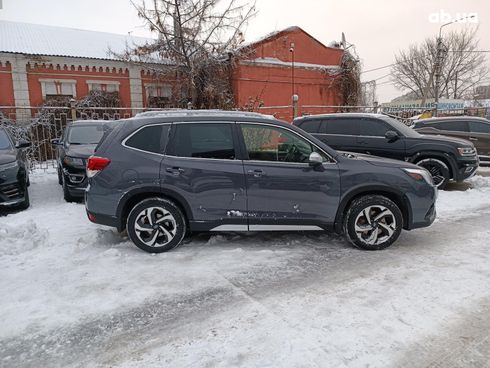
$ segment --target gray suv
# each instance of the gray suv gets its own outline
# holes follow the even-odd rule
[[[179,245],[187,232],[216,231],[313,231],[331,230],[345,234],[352,244],[367,251],[388,248],[398,237],[402,229],[408,230],[428,226],[434,222],[437,191],[427,170],[413,164],[360,154],[339,153],[299,128],[260,114],[241,112],[184,110],[161,113],[145,113],[121,122],[106,134],[87,164],[89,183],[86,193],[86,208],[89,221],[115,227],[120,231],[126,229],[131,240],[144,251],[155,253],[167,251]]]

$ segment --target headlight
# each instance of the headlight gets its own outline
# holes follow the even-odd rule
[[[476,153],[474,148],[472,147],[459,147],[458,150],[460,155],[463,156],[474,156],[475,154]]]
[[[69,156],[65,156],[63,162],[68,165],[85,166],[84,165],[83,159],[79,158],[77,158]]]
[[[431,185],[434,185],[433,180],[431,175],[428,171],[424,169],[405,168],[401,169],[404,170],[409,176],[418,181],[424,181]]]
[[[8,169],[17,168],[18,166],[17,161],[15,161],[5,164],[1,164],[0,167],[0,171],[3,171]]]

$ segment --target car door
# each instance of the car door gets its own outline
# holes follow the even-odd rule
[[[339,170],[335,161],[324,152],[309,141],[291,129],[265,123],[240,123],[241,138],[243,139],[242,147],[245,152],[244,168],[246,175],[249,226],[250,230],[307,230],[322,229],[318,227],[334,221],[339,199],[340,187]],[[324,163],[315,167],[307,163],[311,152],[317,152],[323,157]]]
[[[359,134],[359,119],[353,118],[348,118],[337,117],[333,118],[325,118],[321,123],[319,129],[319,133],[315,135],[319,139],[334,149],[344,151],[361,152],[357,143],[357,138]]]
[[[479,155],[483,161],[490,161],[490,123],[474,121],[469,121],[469,129],[470,131],[469,135],[469,139],[475,146]]]
[[[435,122],[432,126],[438,130],[439,130],[439,134],[469,140],[470,136],[469,135],[469,129],[467,121],[463,120],[452,120],[450,121],[443,121]]]
[[[363,153],[384,157],[402,160],[405,158],[405,141],[400,133],[391,126],[385,122],[380,120],[368,118],[364,118],[360,120],[359,134],[357,142]],[[399,134],[399,138],[390,140],[385,137],[387,131],[394,131]]]
[[[200,226],[205,230],[213,229],[218,230],[247,230],[246,205],[246,188],[244,171],[242,162],[238,157],[235,123],[218,121],[214,122],[173,122],[170,143],[161,165],[162,191],[170,191],[182,197],[189,206],[192,215],[193,227],[197,230]]]

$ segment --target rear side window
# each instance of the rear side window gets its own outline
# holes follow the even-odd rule
[[[228,159],[232,160],[236,157],[233,138],[232,127],[231,123],[185,123],[181,124],[174,124],[174,133],[172,137],[172,148],[170,154],[180,157],[218,159]]]
[[[360,135],[363,136],[384,137],[387,131],[394,130],[389,126],[381,121],[370,119],[362,119],[360,122]]]
[[[126,146],[145,151],[155,153],[163,154],[165,150],[166,143],[168,138],[168,134],[170,127],[169,123],[166,125],[157,125],[147,126],[141,129],[131,136],[125,143]]]
[[[0,129],[0,149],[10,149],[11,147],[10,140],[6,132],[2,129]]]
[[[342,118],[340,119],[327,119],[323,120],[321,127],[321,132],[326,134],[349,135],[359,135],[359,119],[352,119]]]
[[[478,133],[490,133],[490,123],[487,124],[479,122],[474,122],[470,121],[469,123],[470,129],[471,132]]]
[[[303,122],[300,126],[300,128],[309,133],[318,133],[320,128],[321,122],[321,120],[317,119],[315,120],[308,120]]]
[[[441,130],[454,131],[459,131],[463,132],[468,131],[467,123],[463,121],[444,121],[442,122],[437,122],[433,124],[434,127]]]

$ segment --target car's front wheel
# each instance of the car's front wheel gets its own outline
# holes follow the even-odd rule
[[[135,206],[130,212],[127,221],[127,227],[128,235],[135,245],[146,252],[153,253],[159,253],[168,251],[176,247],[181,244],[186,233],[186,223],[185,218],[181,210],[172,202],[168,200],[160,198],[150,198],[142,201]]]
[[[357,247],[366,250],[380,250],[388,247],[397,240],[403,227],[403,219],[401,211],[397,205],[389,199],[380,195],[368,195],[356,199],[352,202],[347,212],[344,224],[344,230],[350,242]]]
[[[442,190],[446,188],[447,185],[451,178],[449,167],[442,161],[438,159],[434,158],[426,158],[428,159],[423,159],[417,162],[416,164],[428,170],[432,177],[434,184],[437,188]]]

